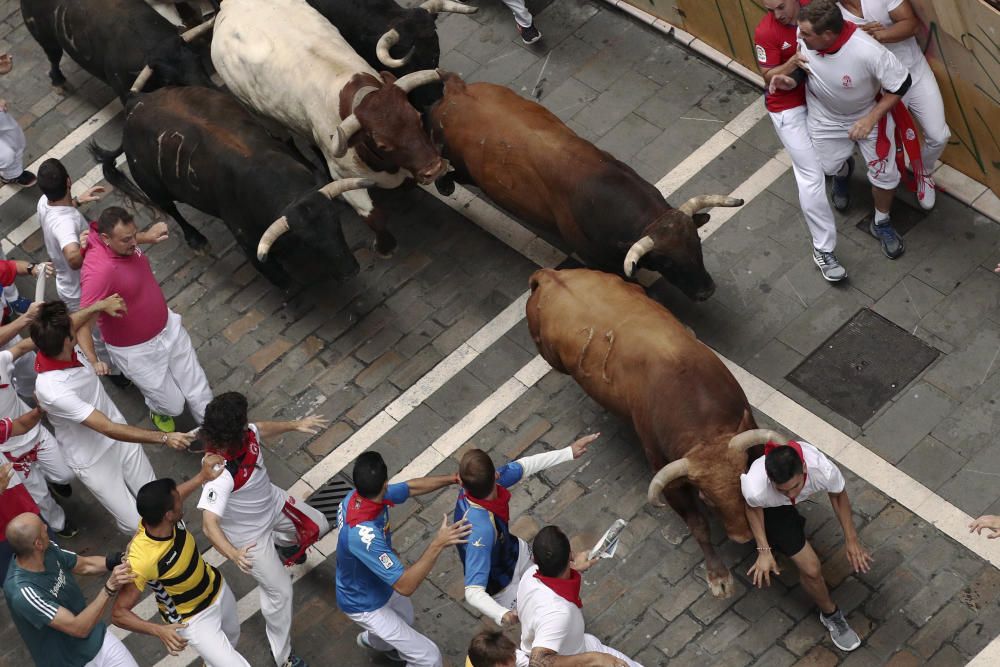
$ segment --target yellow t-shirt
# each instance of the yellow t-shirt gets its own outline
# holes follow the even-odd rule
[[[142,591],[147,582],[155,594],[160,614],[167,623],[178,623],[201,612],[213,603],[221,590],[222,576],[218,571],[203,560],[193,537],[187,531],[183,522],[178,522],[171,538],[157,538],[149,536],[142,524],[129,546],[127,558],[135,575],[134,583]]]

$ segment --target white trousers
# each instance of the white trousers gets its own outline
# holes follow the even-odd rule
[[[923,145],[921,151],[921,156],[925,171],[930,172],[946,147],[951,134],[946,119],[942,96],[932,71],[926,60],[922,60],[922,65],[911,71],[912,85],[902,99],[923,132]]]
[[[886,139],[888,146],[887,158],[879,160],[876,147],[879,129],[877,123],[868,136],[856,141],[850,139],[848,135],[849,128],[844,128],[837,125],[830,125],[813,115],[809,117],[809,133],[826,175],[832,175],[838,172],[845,160],[852,155],[856,143],[866,163],[868,170],[868,180],[875,187],[887,190],[895,189],[900,181],[900,176],[895,160],[894,123],[890,114],[886,116]]]
[[[42,517],[53,530],[58,532],[64,528],[66,519],[64,511],[54,500],[48,488],[47,481],[59,484],[68,484],[76,477],[65,461],[61,447],[56,439],[46,427],[40,426],[36,461],[24,464],[27,468],[26,472],[21,472],[21,477],[27,490],[38,506]],[[10,455],[15,458],[25,455],[33,449],[36,443],[29,443],[11,451]]]
[[[502,0],[505,5],[512,11],[516,22],[521,28],[526,28],[532,25],[533,19],[531,12],[527,9],[525,0]]]
[[[807,110],[805,105],[779,112],[769,112],[777,135],[791,159],[799,196],[800,206],[815,249],[827,252],[833,252],[836,246],[837,234],[834,216],[826,191],[826,181],[823,166],[810,138],[807,125]]]
[[[136,508],[135,496],[140,488],[146,484],[155,480],[156,476],[140,444],[115,442],[102,456],[86,468],[73,468],[78,478],[110,513],[114,518],[120,531],[131,537],[138,528],[140,518]]]
[[[35,381],[38,375],[34,368],[36,357],[35,351],[31,351],[20,356],[14,363],[12,382],[18,395],[25,399],[32,399],[28,402],[34,405]],[[4,345],[0,349],[6,350],[12,347],[23,339],[18,333]]]
[[[99,360],[102,361],[109,366],[111,373],[117,373],[117,368],[111,360],[107,348],[100,331],[99,327],[95,325],[91,329],[95,352]],[[69,297],[57,292],[61,300],[66,304],[70,313],[74,313],[80,310],[80,301],[79,297]]]
[[[26,145],[26,139],[23,131],[9,112],[0,112],[0,177],[7,179],[17,178],[23,171],[23,156]]]
[[[113,362],[140,390],[150,411],[164,415],[175,416],[182,414],[186,401],[195,421],[200,424],[203,420],[205,408],[213,397],[206,375],[200,364],[188,334],[182,325],[181,316],[169,310],[167,324],[162,331],[148,341],[132,346],[120,347],[109,344],[105,345]]]
[[[113,634],[110,629],[106,630],[102,646],[99,652],[85,667],[138,667],[138,664],[123,643]]]
[[[584,641],[586,652],[592,652],[609,654],[614,656],[625,662],[630,667],[644,667],[639,663],[634,661],[615,649],[604,645],[595,636],[588,634],[584,634]],[[530,655],[526,653],[519,647],[516,653],[516,663],[517,667],[529,667],[530,659]]]
[[[219,595],[212,605],[184,621],[187,627],[179,630],[178,634],[203,658],[208,667],[249,667],[247,660],[235,650],[240,634],[240,626],[234,594],[224,580]]]
[[[410,599],[394,591],[388,602],[381,608],[372,612],[350,613],[346,615],[364,629],[366,642],[376,650],[385,652],[395,649],[406,661],[407,667],[442,667],[443,662],[440,650],[434,642],[413,628],[414,610]]]

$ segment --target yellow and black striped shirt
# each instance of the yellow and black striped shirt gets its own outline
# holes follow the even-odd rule
[[[215,601],[221,588],[222,578],[217,569],[204,562],[194,539],[187,531],[183,522],[178,522],[171,537],[158,538],[148,535],[142,525],[129,546],[127,558],[136,576],[134,582],[141,591],[148,582],[155,595],[160,613],[166,623],[179,623],[201,612]]]

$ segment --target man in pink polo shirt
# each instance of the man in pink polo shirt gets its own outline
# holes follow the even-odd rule
[[[133,217],[121,207],[110,207],[103,212],[88,238],[87,249],[81,273],[82,292],[81,306],[85,307],[115,293],[121,294],[128,305],[128,312],[119,318],[100,316],[98,325],[113,363],[140,389],[150,410],[153,423],[163,432],[175,431],[173,416],[181,415],[186,401],[194,418],[200,424],[213,394],[179,315],[170,311],[146,255],[138,248],[136,236],[137,230]]]

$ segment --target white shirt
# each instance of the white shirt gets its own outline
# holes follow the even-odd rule
[[[39,223],[42,230],[47,253],[56,273],[56,284],[58,296],[66,301],[79,303],[81,290],[79,270],[71,269],[63,253],[64,248],[74,243],[79,244],[80,233],[88,228],[88,223],[82,214],[74,206],[50,206],[46,196],[42,195],[38,201],[37,212]]]
[[[802,490],[796,498],[796,503],[800,503],[816,493],[841,493],[845,487],[845,479],[835,464],[814,446],[806,442],[798,441],[801,446],[805,463],[806,480]],[[762,508],[783,506],[792,504],[791,500],[775,488],[765,471],[765,456],[754,461],[747,473],[741,475],[740,480],[742,493],[748,505]]]
[[[17,394],[12,383],[14,368],[13,354],[8,350],[2,350],[0,354],[0,417],[8,417],[15,419],[31,410]],[[33,429],[23,435],[10,437],[6,442],[0,445],[0,452],[12,452],[26,445],[38,442],[40,426],[36,425]]]
[[[47,413],[68,464],[71,468],[82,469],[88,467],[113,446],[137,447],[141,445],[116,441],[82,424],[96,409],[115,423],[128,424],[104,389],[98,377],[84,356],[78,355],[83,367],[39,372],[36,382],[36,396],[40,407]]]
[[[518,586],[517,597],[517,611],[521,626],[521,650],[528,656],[534,648],[544,648],[554,651],[560,655],[575,655],[586,652],[584,622],[582,610],[572,603],[561,597],[534,576],[538,569],[536,565],[532,565],[523,575]]]
[[[889,91],[899,90],[910,73],[891,52],[859,28],[836,53],[825,55],[807,48],[802,38],[798,38],[800,50],[805,55],[809,72],[806,89],[810,131],[820,128],[835,130],[835,136],[842,135],[837,130],[847,131],[858,120],[870,112],[876,103],[876,97],[882,89]]]
[[[198,505],[199,509],[208,510],[220,518],[220,525],[230,543],[239,548],[256,541],[269,534],[276,520],[281,515],[288,493],[271,483],[263,459],[262,443],[256,425],[249,425],[257,437],[259,450],[256,466],[247,482],[239,489],[234,491],[234,478],[227,468],[219,477],[205,484]]]
[[[902,5],[904,0],[861,0],[862,17],[857,16],[839,3],[842,15],[847,20],[859,25],[873,22],[877,22],[886,27],[895,25],[889,13]],[[883,45],[896,56],[904,67],[913,72],[926,65],[926,61],[915,37],[912,36],[899,42],[887,43]]]

